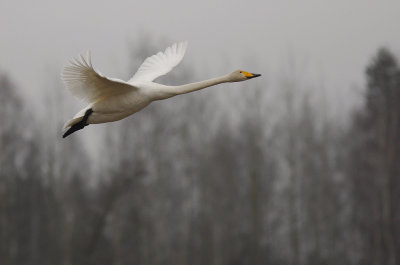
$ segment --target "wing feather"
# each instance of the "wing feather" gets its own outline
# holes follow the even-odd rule
[[[108,78],[95,70],[92,65],[90,54],[89,52],[86,59],[81,54],[79,59],[74,58],[71,60],[69,65],[65,66],[62,75],[62,79],[71,93],[76,97],[91,103],[98,101],[105,98],[129,92],[137,88],[119,79]]]
[[[145,59],[145,60],[141,65],[135,75],[127,82],[130,83],[137,81],[148,81],[150,82],[159,77],[166,74],[172,70],[176,66],[181,62],[185,54],[187,48],[188,42],[184,41],[185,42],[175,43],[169,47],[163,52],[159,52],[156,54]]]

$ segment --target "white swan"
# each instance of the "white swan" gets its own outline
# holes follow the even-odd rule
[[[160,52],[146,59],[139,68],[135,75],[127,82],[117,79],[106,77],[94,69],[91,62],[90,53],[85,59],[82,55],[79,59],[74,59],[69,65],[65,67],[62,73],[62,78],[70,92],[78,98],[87,101],[89,105],[77,113],[73,118],[65,124],[63,138],[78,130],[82,129],[89,124],[94,124],[110,122],[120,120],[133,114],[139,111],[151,103],[152,101],[166,99],[177,95],[191,92],[222,83],[244,81],[261,75],[239,70],[227,75],[199,82],[178,86],[168,86],[152,82],[158,77],[164,75],[173,69],[183,58],[187,48],[187,41],[174,44],[163,52]]]

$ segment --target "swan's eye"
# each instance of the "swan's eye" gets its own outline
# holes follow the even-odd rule
[[[239,72],[242,73],[242,71]]]

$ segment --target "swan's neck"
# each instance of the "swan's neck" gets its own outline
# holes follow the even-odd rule
[[[189,93],[195,91],[223,83],[230,82],[229,76],[222,76],[220,77],[214,78],[206,80],[199,82],[191,83],[183,85],[177,86],[166,86],[164,91],[167,92],[163,97],[163,99],[171,97],[177,95]]]

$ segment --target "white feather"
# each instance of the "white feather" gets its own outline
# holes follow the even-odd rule
[[[123,94],[135,89],[135,87],[121,80],[108,78],[97,72],[94,69],[91,62],[90,53],[88,53],[86,60],[81,54],[80,59],[73,59],[68,66],[65,66],[62,74],[62,78],[71,94],[78,98],[86,101],[89,103],[93,103],[102,99],[117,95]]]
[[[163,52],[159,52],[156,54],[145,59],[145,60],[141,65],[138,70],[134,75],[127,83],[142,82],[150,82],[159,77],[166,74],[172,70],[176,66],[180,63],[184,56],[188,45],[187,41],[176,43],[169,47]]]

